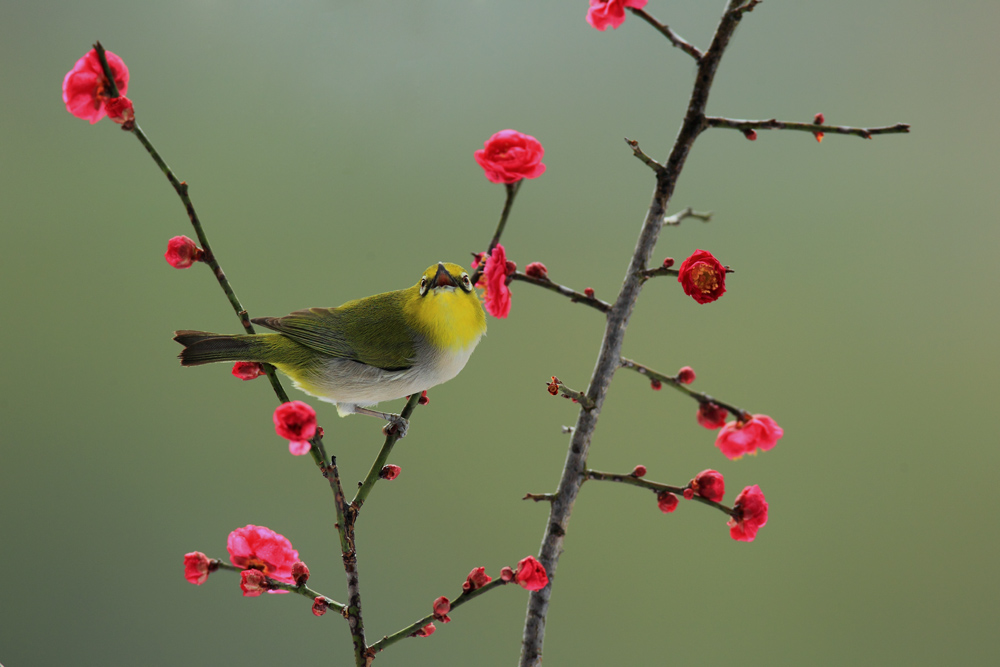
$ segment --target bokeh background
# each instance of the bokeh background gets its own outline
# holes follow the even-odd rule
[[[288,535],[312,570],[311,586],[345,599],[329,490],[307,457],[293,459],[270,425],[275,399],[266,381],[240,382],[223,366],[181,369],[170,332],[181,327],[237,332],[239,324],[205,266],[175,271],[162,258],[168,237],[191,233],[181,203],[137,141],[106,120],[93,127],[67,114],[59,97],[63,75],[97,38],[125,59],[140,124],[190,190],[220,260],[252,316],[275,315],[409,286],[432,261],[461,261],[487,245],[503,202],[503,187],[488,183],[471,155],[492,133],[510,126],[542,140],[548,172],[522,188],[503,242],[518,265],[543,260],[555,280],[611,299],[618,289],[653,187],[650,173],[622,143],[627,135],[662,160],[680,124],[695,69],[690,59],[633,16],[618,31],[596,32],[584,20],[587,2],[476,1],[472,2],[22,2],[0,1],[0,184],[3,369],[0,468],[0,660],[4,665],[351,664],[348,629],[337,617],[314,618],[297,595],[240,598],[237,576],[221,572],[197,589],[182,579],[182,554],[193,549],[224,557],[227,532],[251,522]],[[625,354],[666,372],[693,365],[697,388],[778,420],[786,436],[766,454],[730,463],[695,422],[693,401],[623,370],[615,380],[592,449],[591,466],[618,472],[645,463],[652,479],[681,485],[705,467],[724,472],[731,500],[744,485],[760,484],[771,505],[771,520],[752,545],[730,540],[723,515],[692,503],[663,516],[651,495],[623,485],[588,483],[577,502],[556,582],[545,648],[545,664],[984,664],[997,658],[998,599],[996,518],[998,322],[997,278],[998,4],[866,0],[820,3],[769,0],[745,18],[723,62],[708,108],[713,115],[809,121],[820,110],[831,123],[870,126],[910,122],[914,132],[873,139],[765,131],[752,143],[735,131],[708,131],[696,143],[672,204],[716,212],[714,220],[665,230],[655,256],[682,258],[702,247],[736,269],[722,300],[700,307],[665,278],[647,284],[625,342]],[[393,632],[428,612],[435,596],[456,596],[468,570],[483,564],[491,574],[537,551],[548,510],[520,496],[555,489],[575,409],[543,390],[550,374],[582,389],[589,379],[602,333],[601,316],[542,290],[516,283],[510,319],[495,320],[462,376],[436,390],[391,458],[404,473],[375,490],[359,521],[358,547],[369,638]],[[462,609],[430,639],[406,641],[378,657],[379,665],[513,665],[517,659],[527,594],[510,586]],[[313,399],[348,486],[365,474],[381,441],[374,419],[337,417],[332,408]],[[650,1],[648,10],[699,46],[707,45],[723,3]]]

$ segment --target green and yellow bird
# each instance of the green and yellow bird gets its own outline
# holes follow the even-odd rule
[[[460,265],[440,262],[428,268],[413,287],[353,300],[335,308],[310,308],[277,318],[256,318],[251,321],[278,333],[227,335],[187,330],[175,332],[174,339],[186,347],[179,356],[182,366],[241,361],[270,363],[290,378],[298,389],[337,406],[340,416],[355,413],[377,416],[398,427],[397,434],[406,435],[407,421],[398,415],[366,409],[380,402],[400,398],[429,389],[456,376],[463,369],[486,329],[486,317],[470,278]]]

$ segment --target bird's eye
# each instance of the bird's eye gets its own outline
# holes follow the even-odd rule
[[[467,273],[463,273],[461,277],[462,281],[463,288],[467,291],[471,290],[471,286],[472,287],[469,275]]]
[[[426,277],[422,277],[419,284],[419,294],[424,295],[427,291],[427,281]]]

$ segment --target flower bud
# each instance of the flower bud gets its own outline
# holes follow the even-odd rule
[[[451,620],[447,615],[451,608],[450,603],[447,597],[441,596],[434,601],[432,607],[435,618],[446,624]]]
[[[317,596],[314,600],[312,607],[312,613],[317,617],[321,616],[325,614],[328,608],[325,598],[322,596]]]
[[[721,428],[725,425],[728,414],[727,410],[713,403],[700,403],[697,415],[697,422],[704,427],[712,430]]]
[[[683,384],[691,384],[696,378],[695,372],[693,370],[690,366],[685,366],[678,371],[677,378],[678,381]]]
[[[643,465],[637,465],[634,469],[631,474],[634,477],[641,478],[647,474],[647,468]]]
[[[203,252],[195,243],[192,239],[182,235],[171,238],[168,242],[168,247],[164,256],[167,262],[173,267],[179,269],[189,268],[196,261],[200,261],[203,256]]]
[[[292,578],[296,586],[302,586],[308,581],[310,574],[309,569],[303,561],[297,561],[292,565],[291,572]]]
[[[746,138],[751,141],[755,141],[757,138],[757,134],[755,130],[751,129],[746,129],[748,130],[743,130],[743,133]]]
[[[721,502],[725,494],[725,487],[723,475],[715,470],[708,469],[699,473],[690,483],[690,490],[707,499],[716,502]]]
[[[657,503],[660,510],[665,513],[670,513],[675,510],[679,502],[677,496],[670,492],[666,491],[662,491],[657,496]]]
[[[547,269],[544,264],[537,262],[532,262],[527,265],[525,269],[525,274],[530,277],[543,280],[547,279]]]
[[[533,591],[542,590],[549,582],[545,569],[535,557],[531,556],[527,556],[518,563],[518,568],[515,574],[515,581],[526,590]]]
[[[380,478],[391,481],[398,477],[401,471],[401,467],[393,464],[387,464],[380,470]]]
[[[437,630],[433,622],[431,622],[424,626],[416,632],[415,631],[414,636],[419,637],[427,637],[433,634]]]
[[[190,583],[196,585],[200,585],[206,581],[212,569],[210,566],[211,562],[205,554],[200,552],[191,552],[184,555],[185,579]]]
[[[232,370],[232,375],[244,381],[251,380],[265,374],[263,368],[260,363],[240,361],[235,363]]]
[[[513,569],[507,566],[506,566],[501,569],[500,575],[501,579],[505,582],[509,582],[513,580],[515,576]]]
[[[493,579],[485,573],[485,567],[477,567],[472,570],[463,584],[463,591],[468,592],[483,587]]]

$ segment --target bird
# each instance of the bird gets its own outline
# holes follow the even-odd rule
[[[269,363],[291,379],[295,387],[316,398],[335,404],[341,417],[354,413],[371,415],[388,421],[383,431],[405,437],[409,422],[399,415],[368,409],[378,403],[419,393],[453,378],[463,369],[486,330],[486,315],[468,273],[458,264],[440,262],[427,268],[414,286],[350,301],[338,307],[301,309],[283,317],[260,317],[250,321],[276,333],[224,335],[204,331],[182,330],[174,332],[174,340],[185,346],[179,357],[182,366],[241,361]]]

